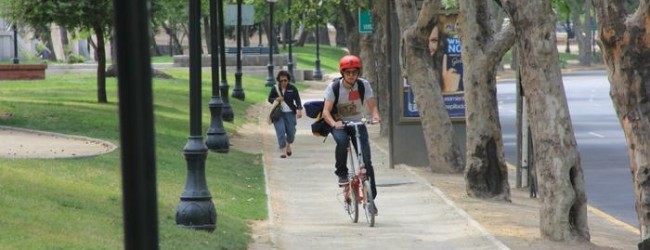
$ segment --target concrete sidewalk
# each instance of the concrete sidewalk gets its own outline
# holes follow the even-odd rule
[[[379,211],[374,228],[369,227],[362,211],[358,223],[352,223],[343,208],[342,189],[337,186],[334,172],[334,153],[335,143],[331,136],[323,143],[323,138],[312,136],[310,128],[312,118],[305,117],[299,119],[296,140],[292,147],[293,155],[285,159],[281,159],[273,127],[261,120],[260,131],[263,136],[264,160],[269,198],[269,203],[268,240],[257,240],[249,249],[435,249],[509,249],[506,245],[491,235],[464,211],[460,209],[439,190],[407,168],[389,169],[386,151],[375,141],[371,142],[372,152],[378,187],[377,204]],[[322,99],[325,82],[310,82],[311,88],[300,93],[303,100]],[[371,137],[377,137],[379,126],[370,126]]]

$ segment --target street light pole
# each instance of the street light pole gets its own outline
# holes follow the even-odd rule
[[[319,36],[320,32],[319,28],[320,18],[319,18],[316,24],[316,30],[315,34],[316,44],[316,51],[315,68],[313,76],[314,80],[322,80],[323,77],[321,69],[320,55],[319,48],[320,47],[319,42]]]
[[[184,148],[184,155],[187,162],[187,177],[184,190],[180,197],[180,203],[176,210],[176,224],[181,227],[207,231],[211,232],[215,230],[217,221],[216,214],[216,209],[206,183],[205,168],[205,162],[208,150],[202,139],[201,130],[201,57],[200,10],[201,0],[189,0],[189,21],[190,73],[190,94],[189,98],[190,104],[190,134],[187,142]]]
[[[210,12],[210,21],[211,49],[212,53],[211,56],[212,88],[212,98],[208,104],[211,115],[211,121],[210,126],[207,131],[207,138],[205,142],[208,149],[218,153],[228,153],[229,149],[229,141],[226,130],[223,125],[222,114],[223,102],[220,97],[218,81],[219,83],[219,66],[218,47],[224,45],[220,45],[220,40],[217,35],[219,29],[224,28],[217,25],[217,15],[221,15],[224,13],[218,13],[217,11],[216,2],[222,0],[210,0],[209,4]]]
[[[242,63],[241,59],[242,53],[241,54],[242,46],[241,30],[242,26],[242,0],[237,0],[237,25],[236,29],[237,43],[237,67],[235,75],[236,83],[235,81],[235,86],[233,90],[232,97],[241,100],[245,100],[245,95],[244,91],[242,87]]]
[[[220,52],[220,63],[221,75],[220,92],[223,103],[222,115],[222,119],[225,121],[231,122],[234,120],[234,116],[233,111],[228,99],[228,92],[229,86],[227,80],[226,67],[225,44],[225,27],[223,5],[223,1],[217,0],[217,12],[222,14],[218,14],[219,22],[219,26]]]
[[[292,42],[293,44],[292,28],[291,13],[290,15],[291,9],[291,0],[288,0],[288,5],[289,19],[287,25],[287,30],[288,36],[284,39],[288,39],[289,46],[288,49],[288,69],[289,73],[292,77],[290,78],[292,83],[295,83],[295,79],[294,72],[293,68],[294,68],[292,56]]]
[[[274,42],[275,40],[273,22],[274,5],[277,0],[266,0],[269,4],[269,9],[270,13],[269,16],[269,30],[267,31],[269,35],[269,42],[268,40],[269,48],[269,58],[267,66],[268,70],[268,73],[265,86],[269,87],[274,85],[275,84],[273,68],[273,56]]]
[[[150,15],[147,1],[113,0],[116,57],[114,59],[117,66],[117,90],[119,98],[119,112],[120,150],[122,194],[124,249],[128,250],[137,249],[159,249],[158,235],[158,204],[156,182],[156,150],[152,82],[152,68],[149,48],[150,44],[149,19]]]
[[[13,64],[19,64],[18,51],[18,44],[17,27],[14,21],[12,26],[13,28],[14,47],[14,53]]]

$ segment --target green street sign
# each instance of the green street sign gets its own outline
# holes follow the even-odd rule
[[[373,33],[372,22],[372,16],[370,11],[368,10],[362,10],[359,7],[358,12],[358,29],[360,34],[369,34]]]

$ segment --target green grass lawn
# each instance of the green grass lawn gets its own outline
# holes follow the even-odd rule
[[[123,234],[120,159],[119,149],[111,153],[94,157],[71,159],[0,159],[0,249],[123,249]],[[153,83],[154,96],[159,226],[159,240],[162,249],[245,249],[250,239],[250,221],[267,219],[267,203],[261,155],[244,153],[231,148],[228,154],[209,153],[206,162],[207,183],[217,210],[217,228],[214,234],[180,228],[175,225],[175,211],[185,184],[187,162],[182,155],[189,131],[188,69],[169,69],[165,72],[177,77],[172,80],[155,79]],[[68,74],[64,75],[49,75],[43,81],[0,81],[0,114],[13,113],[13,118],[0,121],[0,125],[11,126],[99,138],[119,145],[118,111],[115,78],[107,78],[108,105],[96,103],[96,79],[94,74]],[[244,113],[249,106],[265,100],[269,92],[264,77],[243,76],[246,101],[229,98],[235,115],[234,123],[223,122],[230,136],[244,122]],[[211,93],[209,69],[203,71],[203,132],[209,127],[210,115],[207,105]],[[230,91],[234,85],[234,78],[229,71]]]

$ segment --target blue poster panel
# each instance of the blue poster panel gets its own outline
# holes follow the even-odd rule
[[[434,67],[439,69],[437,72],[443,99],[449,115],[453,121],[465,121],[465,103],[463,77],[463,67],[461,55],[461,45],[456,26],[456,15],[441,15],[438,24],[434,26],[428,38],[428,54],[431,56]],[[406,78],[405,77],[402,87],[402,117],[406,120],[414,119],[419,121],[419,113],[412,90]]]

